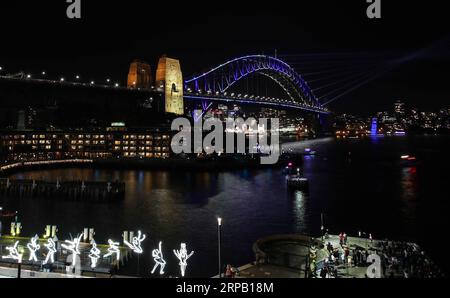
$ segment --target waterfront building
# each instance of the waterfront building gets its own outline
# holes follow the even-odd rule
[[[2,163],[26,161],[52,160],[78,158],[87,158],[91,159],[100,158],[168,158],[170,155],[170,133],[160,131],[156,129],[144,129],[136,130],[107,128],[101,130],[59,131],[46,131],[8,130],[0,131],[0,151]]]

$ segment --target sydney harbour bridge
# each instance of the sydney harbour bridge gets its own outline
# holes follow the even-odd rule
[[[206,101],[212,101],[235,102],[247,104],[257,104],[283,108],[296,109],[318,113],[328,113],[329,111],[321,105],[318,99],[301,75],[286,63],[281,60],[274,57],[262,55],[250,55],[236,58],[221,64],[204,73],[192,76],[184,81],[185,99],[192,99]],[[253,74],[263,75],[273,81],[283,89],[286,97],[281,99],[272,97],[246,94],[237,94],[230,91],[235,83]]]
[[[82,81],[79,76],[54,78],[50,79],[48,73],[21,73],[7,74],[7,70],[0,71],[0,79],[5,80],[35,83],[42,85],[48,85],[52,89],[69,87],[76,90],[83,89],[100,91],[105,88],[110,93],[121,94],[117,97],[127,97],[126,94],[137,95],[143,98],[160,98],[165,112],[181,115],[187,112],[185,107],[189,105],[200,107],[203,111],[202,115],[210,108],[219,104],[230,105],[264,107],[314,115],[328,114],[329,110],[323,105],[303,77],[290,65],[279,58],[266,55],[246,55],[226,61],[203,72],[192,75],[187,75],[181,72],[182,62],[164,56],[160,58],[153,83],[144,88],[131,85],[129,81],[127,86],[108,80],[102,83],[91,81]],[[262,80],[271,84],[270,92],[262,93],[261,88],[249,91],[242,91],[238,85],[249,81],[254,82]],[[277,89],[278,94],[271,94],[273,89]],[[138,71],[145,71],[148,69],[142,69]],[[66,93],[75,93],[71,91]]]

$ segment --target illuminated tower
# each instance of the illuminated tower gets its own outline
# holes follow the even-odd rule
[[[378,120],[375,116],[373,119],[372,117],[371,128],[371,134],[369,135],[373,136],[376,136],[378,132],[377,128],[378,124]]]
[[[152,81],[151,71],[150,64],[136,60],[130,64],[128,76],[127,85],[128,88],[133,88],[150,89]]]
[[[165,96],[165,111],[168,113],[173,113],[179,115],[184,115],[183,88],[183,79],[181,70],[179,60],[168,58],[166,56],[162,56],[159,60],[157,69],[156,74],[156,80],[155,84],[158,89],[163,89]]]

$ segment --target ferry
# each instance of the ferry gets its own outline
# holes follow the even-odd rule
[[[289,175],[287,178],[287,186],[292,189],[301,190],[308,190],[309,186],[309,182],[307,178],[303,177],[299,174],[295,174],[297,175]]]
[[[283,174],[286,175],[292,175],[297,173],[301,170],[299,168],[295,168],[293,162],[289,162],[287,166],[284,168],[283,169]]]
[[[408,167],[415,166],[419,164],[419,162],[415,156],[409,155],[404,155],[400,156],[400,165],[404,167]]]

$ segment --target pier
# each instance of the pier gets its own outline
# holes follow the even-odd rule
[[[293,235],[273,235],[258,240],[254,245],[255,261],[236,269],[237,273],[236,277],[245,278],[372,278],[431,278],[441,277],[445,276],[438,267],[425,253],[417,243],[382,240],[378,240],[361,237],[347,237],[343,243],[338,235],[331,235],[316,238],[308,236],[291,234]],[[373,259],[372,255],[378,255],[379,261]]]
[[[60,199],[79,201],[106,202],[121,200],[125,197],[125,182],[110,182],[78,181],[50,181],[40,180],[18,179],[0,178],[0,197],[21,197],[37,198]]]

